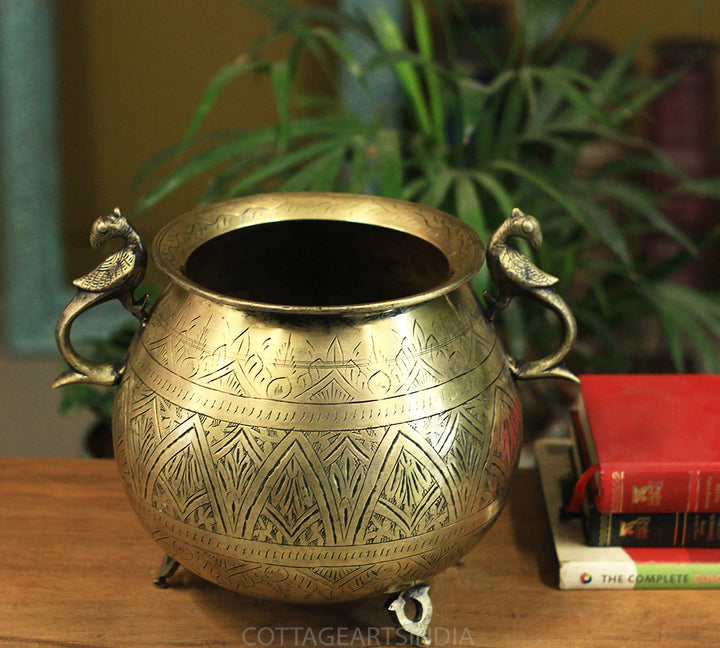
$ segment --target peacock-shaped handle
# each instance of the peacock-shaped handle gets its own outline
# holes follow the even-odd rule
[[[574,345],[577,333],[576,321],[567,305],[554,289],[558,279],[540,270],[524,255],[509,245],[509,239],[516,236],[526,239],[535,249],[542,244],[542,235],[539,222],[532,216],[526,215],[516,208],[509,217],[492,236],[487,248],[487,261],[490,274],[500,293],[495,298],[485,290],[484,296],[488,305],[487,316],[491,321],[497,312],[507,306],[514,296],[521,295],[535,300],[553,310],[560,318],[563,329],[563,337],[559,347],[555,352],[538,360],[526,361],[507,358],[510,370],[517,379],[524,379],[550,377],[567,379],[574,382],[579,382],[578,378],[564,367],[564,359]]]
[[[52,387],[58,387],[73,383],[91,383],[99,385],[115,385],[120,381],[125,364],[116,362],[100,363],[83,358],[73,347],[70,337],[72,324],[79,315],[96,305],[112,299],[117,299],[144,325],[147,318],[145,310],[149,296],[145,295],[139,300],[134,299],[134,292],[144,277],[147,264],[147,251],[138,234],[121,214],[119,209],[100,217],[91,225],[90,244],[96,249],[105,241],[115,238],[124,239],[124,247],[110,256],[90,273],[72,282],[79,290],[60,315],[56,327],[56,339],[59,350],[71,368],[56,377]]]

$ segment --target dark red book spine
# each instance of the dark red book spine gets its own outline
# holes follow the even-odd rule
[[[678,467],[664,469],[662,465],[654,466],[644,466],[640,464],[624,467],[611,465],[602,466],[598,472],[599,478],[599,489],[594,493],[597,509],[602,512],[625,513],[635,513],[720,512],[720,472],[713,469],[682,469]]]

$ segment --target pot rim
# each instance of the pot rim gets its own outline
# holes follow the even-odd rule
[[[426,302],[450,292],[465,284],[479,271],[484,259],[484,246],[476,232],[457,218],[437,209],[402,200],[359,194],[323,192],[287,192],[254,195],[217,203],[185,213],[163,227],[154,238],[152,252],[153,261],[169,279],[187,290],[201,295],[212,301],[236,307],[278,313],[354,315],[399,309]],[[319,305],[292,305],[262,302],[233,297],[206,288],[190,279],[184,272],[186,263],[192,252],[204,243],[224,233],[245,227],[289,220],[330,220],[372,225],[404,232],[428,242],[441,252],[448,262],[449,270],[445,279],[430,289],[392,300],[327,306]]]

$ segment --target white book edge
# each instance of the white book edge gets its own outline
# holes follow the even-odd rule
[[[637,572],[635,564],[622,548],[590,547],[585,544],[582,520],[578,518],[560,520],[560,512],[563,504],[560,478],[574,474],[570,458],[573,447],[572,441],[564,439],[540,439],[535,444],[535,449],[542,487],[559,566],[559,589],[633,589]]]

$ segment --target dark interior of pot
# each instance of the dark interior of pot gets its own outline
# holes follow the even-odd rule
[[[446,257],[439,249],[421,238],[389,228],[353,222],[309,219],[272,222],[245,227],[222,234],[202,244],[190,254],[184,270],[186,276],[201,287],[227,296],[256,302],[294,306],[337,306],[391,301],[433,289],[446,281],[450,270]]]

